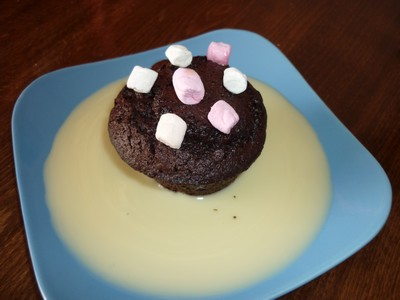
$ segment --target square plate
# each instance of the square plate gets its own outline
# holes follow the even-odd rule
[[[223,29],[178,42],[188,47],[196,55],[204,55],[211,41],[221,41],[231,44],[234,51],[230,63],[251,77],[268,84],[280,92],[305,116],[316,132],[327,156],[331,172],[332,186],[332,202],[325,224],[316,238],[301,256],[288,267],[274,276],[244,290],[223,295],[223,299],[262,299],[278,297],[304,284],[335,266],[353,254],[369,242],[382,228],[390,211],[392,194],[390,183],[384,171],[374,158],[332,113],[289,61],[272,43],[257,34],[243,30]],[[83,100],[102,87],[129,74],[134,65],[150,66],[164,57],[166,46],[144,52],[119,58],[62,69],[45,75],[32,82],[21,94],[15,105],[12,121],[13,144],[17,180],[24,222],[35,274],[42,294],[47,299],[154,299],[154,297],[124,290],[101,279],[85,268],[64,246],[54,231],[46,204],[43,172],[44,164],[58,130],[72,110]]]

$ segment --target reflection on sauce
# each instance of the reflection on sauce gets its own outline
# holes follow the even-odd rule
[[[107,129],[108,116],[115,97],[126,81],[119,81],[104,88],[80,104],[71,114],[58,133],[45,167],[47,202],[56,230],[69,249],[90,269],[104,278],[120,286],[138,291],[166,295],[198,296],[223,293],[246,287],[274,274],[296,259],[308,246],[320,229],[329,207],[330,187],[329,169],[324,153],[313,130],[304,118],[276,91],[259,82],[251,80],[255,87],[262,93],[268,113],[267,141],[264,150],[256,162],[231,185],[218,193],[202,197],[194,197],[172,192],[159,187],[153,180],[133,170],[120,160],[108,138]]]

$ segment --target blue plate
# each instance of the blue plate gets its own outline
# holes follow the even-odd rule
[[[191,50],[194,55],[205,55],[208,46],[211,41],[221,41],[231,44],[233,51],[230,64],[238,68],[249,76],[264,82],[278,90],[305,116],[316,132],[325,151],[330,165],[333,193],[332,204],[325,223],[320,233],[303,254],[287,268],[272,277],[246,289],[224,295],[217,299],[266,299],[278,297],[304,284],[335,266],[353,254],[365,245],[377,234],[384,224],[390,211],[392,194],[390,183],[384,171],[374,158],[332,113],[283,54],[266,39],[254,33],[240,30],[224,29],[211,32],[180,42]],[[17,101],[13,112],[12,127],[16,173],[24,222],[34,269],[41,292],[46,299],[165,299],[160,297],[126,291],[101,279],[84,267],[64,246],[53,229],[45,198],[43,168],[57,131],[70,113],[81,101],[102,87],[129,74],[134,65],[149,66],[163,58],[166,46],[141,53],[104,61],[67,68],[50,73],[37,79],[24,90]]]

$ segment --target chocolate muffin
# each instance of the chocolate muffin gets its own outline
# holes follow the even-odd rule
[[[224,71],[227,67],[209,60],[204,56],[195,56],[188,67],[196,71],[204,85],[205,93],[202,101],[194,105],[185,105],[177,97],[172,81],[173,74],[178,68],[166,60],[160,61],[151,68],[159,74],[149,93],[139,93],[125,86],[115,100],[115,104],[110,114],[108,127],[110,139],[121,158],[131,167],[154,179],[163,186],[171,190],[193,195],[203,195],[213,193],[222,189],[234,181],[240,173],[248,169],[261,153],[266,137],[267,114],[260,94],[249,82],[245,91],[239,94],[230,93],[224,86],[222,80]],[[168,146],[156,139],[156,128],[162,114],[173,113],[181,117],[187,123],[187,129],[179,150]],[[221,132],[212,125],[207,117],[211,107],[220,99],[224,100],[239,114],[239,120],[228,134]]]

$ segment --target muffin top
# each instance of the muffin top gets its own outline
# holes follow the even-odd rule
[[[136,170],[156,179],[187,183],[200,184],[216,181],[234,176],[248,168],[261,152],[266,138],[266,128],[267,114],[260,94],[249,82],[245,91],[239,94],[230,93],[224,86],[222,80],[224,71],[227,67],[208,60],[205,56],[198,56],[193,58],[189,67],[197,72],[203,82],[205,93],[202,101],[194,105],[186,105],[177,98],[172,82],[172,77],[178,67],[173,65],[167,60],[160,61],[151,68],[159,74],[149,93],[139,93],[125,86],[120,93],[115,101],[115,106],[110,114],[109,129],[111,140],[123,160]],[[181,117],[187,123],[187,129],[180,148],[174,149],[158,141],[155,136],[158,122],[161,116],[167,113],[173,113]],[[228,135],[215,128],[207,118],[210,108],[219,100],[223,100],[233,107],[239,116],[239,120]]]

